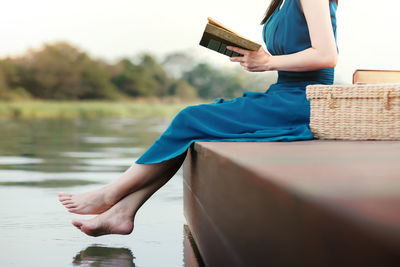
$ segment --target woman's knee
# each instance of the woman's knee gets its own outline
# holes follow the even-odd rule
[[[199,105],[190,105],[192,106],[188,106],[181,110],[174,118],[171,124],[172,124],[176,127],[180,127],[192,124],[194,122],[193,121],[199,113]]]
[[[199,112],[199,109],[200,105],[192,105],[188,106],[181,110],[177,115],[178,116],[182,117],[193,116],[193,114],[195,114]]]

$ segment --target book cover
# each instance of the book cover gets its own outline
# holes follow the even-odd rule
[[[204,31],[202,37],[200,41],[200,45],[217,52],[230,57],[239,56],[243,56],[240,54],[226,49],[227,46],[233,46],[253,51],[257,51],[261,46],[261,45],[246,38],[233,31],[222,24],[211,18],[208,18],[208,22]]]
[[[400,82],[400,71],[392,70],[370,70],[358,69],[354,72],[353,77],[353,84],[374,83],[393,83]]]

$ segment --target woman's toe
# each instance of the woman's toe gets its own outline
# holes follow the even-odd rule
[[[83,224],[83,222],[79,220],[74,220],[76,219],[72,220],[72,223],[75,227],[80,228]]]
[[[73,213],[78,213],[78,209],[76,208],[70,208],[69,207],[68,212]]]

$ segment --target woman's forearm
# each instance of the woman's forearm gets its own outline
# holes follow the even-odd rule
[[[300,72],[316,70],[331,67],[335,67],[337,62],[337,53],[336,46],[331,47],[333,48],[318,49],[311,47],[296,53],[276,56],[272,56],[261,47],[256,51],[245,50],[237,47],[228,46],[227,48],[244,56],[238,57],[232,57],[229,59],[233,62],[239,62],[244,69],[251,71],[258,71],[256,72],[276,70],[287,71],[295,71]]]
[[[270,70],[293,71],[299,72],[306,71],[311,71],[325,68],[334,67],[336,66],[338,56],[336,52],[323,53],[312,47],[296,53],[284,55],[271,56],[265,66],[266,71]]]

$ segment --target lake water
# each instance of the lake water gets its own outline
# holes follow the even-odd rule
[[[134,230],[132,234],[125,236],[114,235],[98,237],[88,237],[71,225],[71,218],[93,216],[69,214],[57,199],[57,193],[63,191],[76,193],[93,189],[116,178],[132,164],[152,143],[168,125],[171,120],[154,118],[150,119],[41,120],[20,120],[0,119],[0,266],[163,266],[183,266],[183,226],[185,222],[183,215],[182,169],[140,209],[136,217]]]

